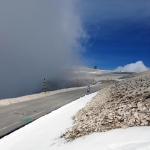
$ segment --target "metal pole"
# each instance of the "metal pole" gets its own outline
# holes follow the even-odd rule
[[[44,77],[44,91],[46,95],[46,81]]]
[[[77,88],[79,86],[78,81],[78,77],[77,80]]]

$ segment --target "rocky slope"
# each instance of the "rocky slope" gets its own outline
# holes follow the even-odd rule
[[[73,127],[69,129],[66,133],[65,133],[60,136],[66,139],[74,139],[79,137],[85,135],[89,134],[93,132],[104,132],[112,129],[119,128],[125,128],[135,126],[150,126],[150,74],[146,74],[148,75],[143,75],[125,80],[114,84],[109,87],[102,90],[83,108],[77,112],[77,113],[73,118]]]

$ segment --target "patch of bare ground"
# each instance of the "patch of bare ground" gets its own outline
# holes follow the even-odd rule
[[[74,139],[95,132],[103,132],[118,128],[124,128],[136,126],[150,126],[150,74],[145,74],[147,75],[143,75],[132,78],[127,79],[118,83],[116,83],[112,85],[107,88],[103,89],[89,102],[88,102],[86,106],[77,112],[73,118],[73,127],[68,130],[68,131],[61,135],[62,138],[69,139]]]

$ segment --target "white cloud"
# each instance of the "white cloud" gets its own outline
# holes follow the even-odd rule
[[[120,70],[128,72],[140,72],[144,71],[149,70],[149,68],[145,66],[143,62],[142,61],[138,61],[135,63],[128,64],[124,66],[120,66],[116,68],[118,69],[115,70]]]

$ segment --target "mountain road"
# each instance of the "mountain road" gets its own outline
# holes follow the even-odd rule
[[[29,101],[26,101],[9,105],[1,107],[0,108],[0,138],[1,138],[9,134],[31,122],[63,106],[86,95],[100,90],[108,86],[113,83],[105,83],[103,84],[102,84],[91,86],[91,90],[90,93],[87,93],[86,88],[78,89],[61,93],[56,94],[44,97]]]

